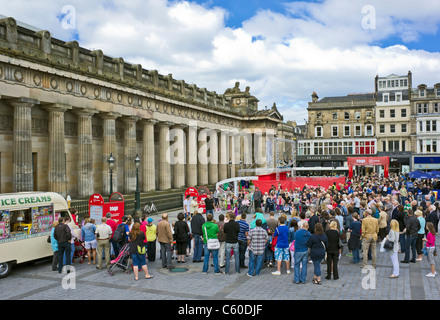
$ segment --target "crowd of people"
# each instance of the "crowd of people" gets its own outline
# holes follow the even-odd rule
[[[326,279],[339,279],[338,262],[343,254],[349,257],[352,264],[359,264],[364,268],[369,267],[376,268],[378,251],[388,252],[393,268],[390,278],[399,278],[399,265],[407,263],[416,263],[426,258],[432,269],[426,277],[435,277],[436,236],[440,215],[440,210],[437,198],[437,179],[415,180],[402,175],[387,178],[372,176],[346,178],[346,183],[325,188],[320,186],[297,188],[293,190],[283,189],[280,184],[263,193],[258,189],[242,189],[235,196],[232,190],[216,190],[205,199],[206,213],[202,213],[195,199],[185,199],[183,212],[179,213],[176,221],[169,221],[168,213],[163,213],[156,225],[151,217],[135,217],[125,216],[119,226],[109,217],[104,217],[98,226],[87,217],[76,230],[70,223],[70,235],[63,220],[53,228],[54,270],[61,270],[67,253],[71,254],[64,242],[78,238],[85,244],[89,264],[96,264],[96,268],[101,269],[105,259],[105,267],[109,267],[124,245],[128,243],[136,281],[139,279],[139,270],[143,270],[147,279],[152,278],[147,267],[147,261],[155,262],[158,243],[162,268],[174,269],[176,263],[188,263],[187,258],[192,255],[192,263],[202,263],[201,272],[207,274],[211,265],[216,275],[231,273],[230,265],[233,260],[236,274],[246,269],[249,277],[258,276],[263,268],[275,268],[272,274],[276,276],[293,271],[293,283],[306,283],[308,262],[313,264],[312,284],[322,284],[321,265],[326,264]]]

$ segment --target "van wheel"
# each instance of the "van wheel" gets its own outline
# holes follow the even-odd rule
[[[10,262],[3,262],[5,263],[0,263],[0,278],[6,278],[4,277],[8,276],[12,269],[12,263]]]

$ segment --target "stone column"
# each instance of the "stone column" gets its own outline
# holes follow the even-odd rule
[[[228,177],[230,178],[235,177],[236,161],[236,137],[234,133],[230,131],[229,138],[229,150],[228,169]]]
[[[33,191],[33,175],[32,152],[32,126],[31,109],[34,105],[40,103],[36,100],[24,98],[21,98],[10,102],[14,109],[13,140],[13,177],[12,181],[13,185],[13,192],[29,191]]]
[[[197,166],[198,172],[198,185],[203,186],[208,184],[208,157],[207,134],[207,129],[201,129],[198,134],[198,168]]]
[[[159,125],[159,190],[166,190],[171,189],[171,170],[170,159],[169,128],[174,123],[168,122],[161,122],[157,125]]]
[[[195,121],[193,124],[191,121],[186,131],[187,142],[186,145],[187,150],[186,159],[187,159],[186,164],[186,183],[188,187],[193,187],[197,186],[198,180],[198,171],[197,167],[198,159],[198,155],[197,148],[198,144],[197,139],[197,127]]]
[[[218,150],[218,131],[213,129],[208,132],[209,137],[208,150],[209,150],[208,167],[208,181],[210,185],[215,185],[218,181],[218,165],[219,161]]]
[[[228,161],[229,163],[228,140],[228,131],[226,130],[221,130],[219,134],[220,134],[219,143],[219,158],[218,173],[218,177],[219,181],[221,181],[227,179],[229,175],[229,168]]]
[[[117,183],[118,178],[117,169],[117,162],[121,160],[117,158],[116,145],[116,129],[115,120],[122,115],[118,113],[109,112],[109,113],[100,114],[100,116],[103,120],[103,149],[102,153],[103,171],[103,193],[106,195],[110,195],[110,170],[108,164],[108,160],[111,153],[115,160],[115,165],[112,171],[112,191],[116,193],[118,184]]]
[[[266,133],[263,131],[259,130],[254,132],[254,161],[256,164],[257,168],[265,168],[266,166]]]
[[[170,147],[170,157],[171,165],[173,165],[173,172],[172,187],[176,189],[185,187],[185,156],[186,138],[184,129],[185,125],[179,124],[173,126],[170,136],[170,140],[172,143]]]
[[[159,121],[151,119],[142,120],[143,130],[143,140],[142,147],[143,145],[142,160],[142,166],[143,184],[142,189],[144,192],[153,191],[156,189],[155,181],[156,177],[155,162],[154,132],[154,125]]]
[[[88,198],[95,192],[94,187],[93,157],[92,140],[92,117],[95,111],[84,109],[76,111],[78,118],[78,198]]]
[[[134,160],[136,156],[136,122],[140,119],[136,117],[123,117],[124,125],[124,192],[128,194],[136,191],[136,169],[135,165]]]
[[[44,108],[49,112],[49,150],[48,173],[49,191],[60,193],[63,197],[67,197],[66,161],[64,128],[64,114],[66,110],[71,109],[71,107],[59,104],[55,104]]]

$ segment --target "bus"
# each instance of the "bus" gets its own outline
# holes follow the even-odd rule
[[[67,201],[60,194],[52,192],[22,192],[18,193],[0,194],[0,279],[9,275],[14,265],[26,262],[33,261],[53,256],[51,245],[48,239],[51,233],[53,222],[57,220],[60,216],[67,217],[72,220]]]

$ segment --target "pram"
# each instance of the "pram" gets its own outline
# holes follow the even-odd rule
[[[74,247],[75,249],[74,254],[72,259],[72,263],[74,262],[76,258],[77,258],[81,259],[78,261],[81,263],[83,263],[85,258],[87,254],[87,251],[83,244],[82,245],[81,241],[76,238],[74,240]]]
[[[129,252],[129,243],[126,243],[121,249],[119,254],[115,259],[111,261],[111,266],[107,270],[109,275],[112,276],[114,275],[114,271],[115,267],[118,267],[124,270],[128,274],[132,273],[131,272],[130,268],[131,262],[131,260]]]

